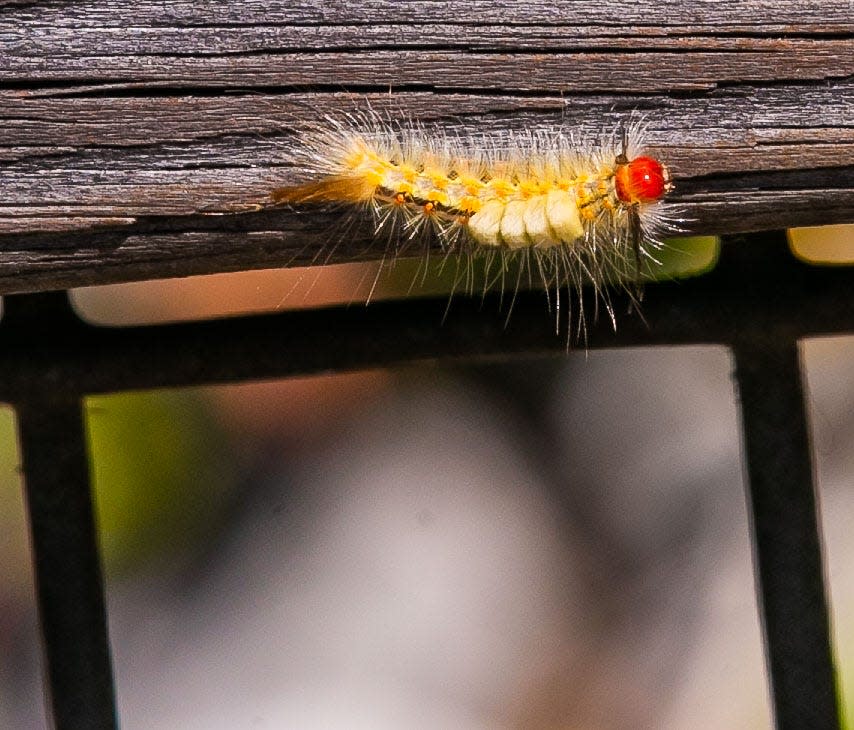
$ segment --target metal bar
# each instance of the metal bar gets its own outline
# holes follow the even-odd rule
[[[110,730],[117,727],[117,721],[102,579],[91,499],[84,424],[81,403],[76,399],[57,400],[46,398],[19,402],[16,407],[35,568],[35,574],[50,703],[54,725],[59,730],[97,729]]]
[[[229,382],[389,366],[423,359],[500,357],[517,354],[566,352],[566,334],[556,335],[542,292],[521,292],[508,325],[496,297],[456,297],[444,322],[447,297],[373,303],[368,307],[338,307],[175,324],[116,328],[90,326],[68,316],[41,316],[42,325],[19,326],[16,313],[40,294],[6,297],[9,312],[0,323],[0,400],[14,400],[39,391],[45,378],[70,395]],[[707,275],[691,280],[648,285],[640,316],[628,314],[629,300],[614,293],[613,300],[619,326],[614,333],[607,316],[588,320],[589,339],[575,346],[591,348],[665,344],[730,343],[737,328],[793,339],[811,334],[854,331],[854,267],[812,267],[794,260],[785,248],[785,233],[771,232],[726,246],[718,267]],[[595,309],[588,299],[587,312]]]
[[[840,721],[823,574],[821,544],[813,482],[811,452],[796,341],[753,337],[738,341],[734,347],[746,459],[755,569],[776,727],[780,730],[839,730]]]

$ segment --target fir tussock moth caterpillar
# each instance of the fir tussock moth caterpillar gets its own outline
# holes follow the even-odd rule
[[[272,203],[334,205],[371,212],[377,241],[385,240],[384,258],[402,255],[414,241],[436,237],[446,253],[468,253],[468,261],[485,256],[484,290],[503,279],[510,262],[519,259],[516,290],[525,274],[539,276],[547,295],[554,291],[557,324],[559,328],[561,290],[571,291],[591,283],[616,325],[607,287],[616,282],[632,294],[631,283],[638,283],[645,266],[657,264],[654,251],[662,246],[659,236],[666,230],[677,232],[673,218],[660,203],[673,187],[667,166],[643,152],[644,125],[637,121],[624,125],[600,143],[580,142],[563,128],[473,138],[414,123],[392,124],[371,111],[326,118],[300,134],[293,161],[306,174],[307,182],[272,190]],[[585,325],[582,310],[578,320],[581,333]],[[499,274],[489,274],[497,260]]]

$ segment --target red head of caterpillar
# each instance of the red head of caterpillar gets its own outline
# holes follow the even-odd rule
[[[653,203],[663,198],[666,193],[673,189],[668,168],[653,158],[646,156],[641,156],[621,163],[618,156],[618,163],[615,175],[615,185],[617,197],[626,204],[645,203]]]
[[[673,186],[666,166],[643,152],[643,124],[628,124],[599,144],[579,142],[563,128],[497,135],[465,135],[417,125],[393,125],[371,113],[324,121],[301,136],[294,151],[294,162],[308,174],[306,182],[272,191],[274,203],[336,203],[355,211],[366,209],[373,218],[377,242],[385,242],[384,259],[400,256],[412,241],[438,241],[445,251],[468,254],[467,260],[486,257],[485,287],[503,280],[510,259],[520,260],[517,288],[525,272],[534,273],[560,304],[560,289],[575,289],[588,282],[596,288],[614,322],[607,289],[611,283],[637,282],[644,268],[658,264],[653,252],[662,245],[657,235],[668,226],[668,215],[660,203]],[[500,274],[489,276],[488,268],[497,260]],[[472,287],[467,274],[460,278]]]

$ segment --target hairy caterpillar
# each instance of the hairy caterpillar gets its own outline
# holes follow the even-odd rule
[[[653,252],[662,245],[659,236],[666,228],[676,231],[661,201],[673,187],[667,166],[642,152],[643,124],[627,123],[601,143],[581,143],[563,128],[473,138],[417,124],[392,124],[371,113],[329,118],[299,136],[294,162],[307,174],[307,182],[271,191],[274,204],[333,204],[368,211],[373,218],[376,241],[385,241],[384,257],[401,256],[414,241],[438,239],[444,252],[468,254],[467,262],[485,256],[484,289],[504,280],[509,264],[518,262],[516,290],[524,276],[538,276],[548,295],[554,291],[556,320],[560,327],[560,294],[591,283],[615,323],[607,288],[614,281],[633,294],[627,283],[638,282],[645,266],[658,263]],[[579,328],[585,328],[583,311],[579,312]],[[489,273],[498,261],[498,274]]]

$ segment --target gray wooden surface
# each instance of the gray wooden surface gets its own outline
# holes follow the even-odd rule
[[[273,188],[296,179],[287,162],[294,131],[323,116],[370,105],[471,132],[566,124],[593,134],[609,131],[633,112],[646,115],[651,149],[670,164],[678,184],[674,201],[684,209],[686,231],[711,233],[854,221],[854,3],[850,0],[720,2],[716,0],[464,2],[202,1],[0,2],[0,293],[310,262],[328,243],[335,216],[277,209],[253,212]],[[357,242],[338,247],[332,261],[377,255]]]

